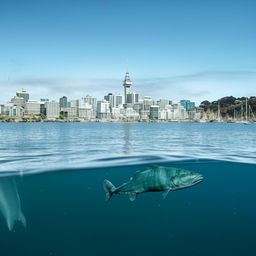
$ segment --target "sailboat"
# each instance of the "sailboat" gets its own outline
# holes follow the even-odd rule
[[[249,108],[249,116],[248,113],[248,99],[246,96],[246,100],[245,109],[246,107],[245,112],[245,119],[244,121],[243,114],[243,105],[241,105],[241,121],[237,122],[239,123],[242,123],[246,125],[254,123],[251,121],[249,121],[250,114],[250,110],[251,110],[253,117],[254,115],[252,111],[250,105]]]

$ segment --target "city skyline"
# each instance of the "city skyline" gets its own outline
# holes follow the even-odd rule
[[[87,93],[98,97],[112,91],[116,93],[122,80],[122,74],[128,69],[140,95],[154,95],[158,98],[168,97],[177,100],[184,98],[189,98],[198,104],[205,99],[214,100],[227,95],[240,96],[248,96],[255,95],[256,73],[255,52],[256,38],[255,33],[256,21],[254,17],[256,9],[256,2],[248,0],[199,1],[128,1],[130,2],[108,0],[82,1],[47,1],[39,2],[31,1],[3,0],[1,4],[0,30],[3,37],[1,41],[0,84],[1,89],[0,102],[3,103],[11,97],[13,91],[25,88],[33,93],[32,97],[37,99],[39,95],[51,96],[57,98],[61,89],[62,94],[69,94],[73,98],[78,97],[78,93]]]
[[[195,103],[188,100],[180,100],[179,102],[175,102],[169,99],[155,99],[150,96],[139,97],[139,95],[133,87],[133,83],[128,72],[126,72],[123,82],[123,94],[108,93],[107,95],[98,99],[89,95],[84,96],[80,95],[79,99],[70,99],[68,95],[60,97],[59,100],[50,100],[41,96],[39,100],[30,99],[30,93],[24,89],[17,91],[15,96],[13,96],[7,104],[0,104],[0,114],[1,120],[5,120],[10,117],[19,118],[22,120],[27,117],[32,118],[35,120],[40,120],[44,119],[49,120],[66,120],[95,121],[100,120],[111,121],[125,121],[174,120],[198,120],[202,115],[202,108],[196,108]]]
[[[246,97],[255,96],[255,88],[254,77],[256,80],[256,72],[249,72],[245,71],[241,72],[223,72],[217,71],[215,72],[205,72],[164,78],[132,79],[137,92],[142,96],[151,96],[155,98],[169,98],[175,101],[188,98],[195,102],[198,105],[205,100],[213,101],[221,98],[225,96]],[[48,98],[51,100],[59,98],[62,95],[69,95],[69,98],[78,98],[82,95],[91,95],[99,99],[110,92],[115,93],[123,93],[122,89],[120,89],[124,79],[78,79],[43,79],[35,78],[33,79],[22,79],[17,82],[9,81],[5,82],[5,89],[0,95],[0,104],[7,103],[9,99],[13,96],[13,91],[18,91],[22,88],[30,92],[33,99]],[[245,92],[244,87],[238,86],[241,80],[244,81],[248,81],[247,89]],[[211,88],[204,88],[204,80],[211,80]],[[234,87],[233,86],[232,92],[224,86],[231,80]],[[196,90],[191,86],[195,84],[197,85]],[[221,87],[220,91],[217,87]]]

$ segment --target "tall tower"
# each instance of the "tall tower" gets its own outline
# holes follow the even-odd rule
[[[131,88],[130,88],[132,85],[132,81],[130,79],[129,72],[126,72],[125,77],[123,84],[124,88],[124,103],[127,104],[127,94],[131,93]]]

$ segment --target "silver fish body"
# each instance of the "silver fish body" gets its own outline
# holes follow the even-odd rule
[[[110,181],[106,180],[104,182],[104,188],[106,192],[106,199],[109,200],[113,194],[126,194],[130,195],[130,199],[133,201],[139,193],[150,192],[164,191],[167,196],[168,191],[172,191],[187,188],[193,186],[197,184],[203,180],[203,176],[201,174],[190,171],[177,168],[166,167],[162,166],[152,166],[146,170],[137,172],[131,177],[129,181],[123,184],[116,188]]]

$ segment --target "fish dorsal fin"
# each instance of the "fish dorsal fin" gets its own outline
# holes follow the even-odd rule
[[[162,195],[163,197],[164,200],[167,196],[170,190],[170,189],[166,190],[165,190]]]
[[[136,193],[130,193],[129,195],[129,199],[130,201],[134,201],[136,199],[137,195]]]

